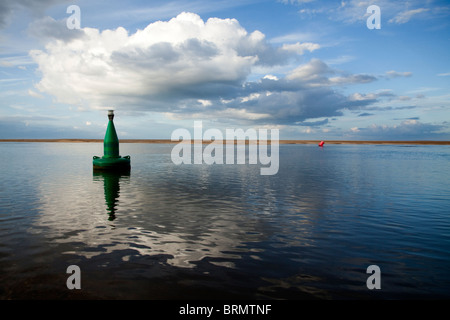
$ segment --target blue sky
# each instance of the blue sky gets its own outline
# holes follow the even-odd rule
[[[450,140],[450,5],[445,1],[308,1],[304,0],[178,1],[111,1],[3,0],[0,5],[0,138],[103,138],[107,121],[106,110],[114,108],[116,128],[121,139],[170,139],[171,133],[178,128],[193,130],[194,121],[203,120],[203,128],[256,128],[279,129],[281,139],[409,140]],[[366,9],[373,4],[378,5],[381,13],[381,29],[368,29],[366,22],[370,15]],[[73,14],[66,11],[71,4],[80,7],[80,29],[68,29],[67,20]]]

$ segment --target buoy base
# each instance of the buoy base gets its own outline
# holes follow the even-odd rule
[[[131,167],[130,162],[130,158],[129,156],[113,158],[108,158],[102,157],[102,158],[95,156],[93,158],[93,169],[95,170],[114,171],[122,171],[130,170]]]

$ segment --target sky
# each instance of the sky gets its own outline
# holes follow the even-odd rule
[[[280,139],[317,140],[450,140],[450,3],[446,1],[359,1],[271,0],[117,1],[1,0],[0,8],[0,139],[22,138],[82,138],[103,139],[107,123],[107,110],[115,109],[115,124],[119,139],[170,139],[174,129],[185,128],[193,132],[194,121],[202,121],[203,129],[213,128],[225,131],[229,128],[279,129]],[[372,5],[378,6],[380,26],[372,29],[376,12],[368,9]],[[70,9],[75,4],[80,11]]]

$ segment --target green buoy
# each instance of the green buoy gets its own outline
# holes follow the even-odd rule
[[[109,121],[106,132],[104,140],[104,157],[93,156],[93,170],[106,170],[113,171],[130,170],[130,156],[121,157],[119,153],[119,139],[118,139],[113,120],[114,118],[114,110],[108,110],[108,117]]]

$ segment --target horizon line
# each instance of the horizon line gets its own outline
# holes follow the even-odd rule
[[[430,145],[450,145],[450,141],[446,140],[321,140],[317,139],[307,140],[300,140],[294,139],[290,140],[286,139],[278,140],[279,144],[316,144],[323,141],[327,144],[407,144]],[[70,138],[63,138],[59,139],[55,138],[47,139],[29,139],[25,138],[23,139],[0,139],[0,142],[64,142],[69,143],[99,143],[103,142],[103,139],[92,139]],[[119,142],[124,143],[158,143],[162,144],[167,143],[173,144],[174,143],[183,143],[183,140],[157,139],[119,139]],[[216,140],[200,140],[204,143],[214,143]],[[244,141],[247,145],[250,141],[248,140],[233,140],[235,144],[239,141]],[[190,142],[193,143],[200,141],[192,139]],[[225,143],[229,140],[220,140]],[[270,143],[269,139],[266,143]]]

